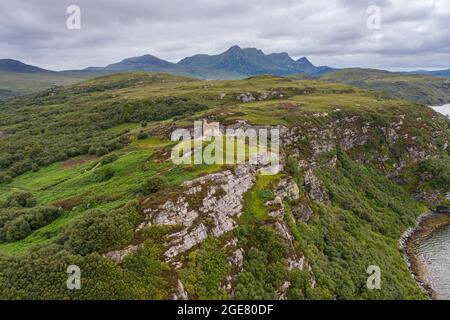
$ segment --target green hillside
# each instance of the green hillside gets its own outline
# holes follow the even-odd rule
[[[0,299],[172,299],[186,296],[190,299],[427,299],[413,279],[398,243],[402,233],[414,224],[417,217],[436,203],[423,196],[413,200],[411,196],[433,194],[437,203],[446,204],[443,196],[450,184],[449,151],[449,120],[425,106],[347,85],[315,80],[299,80],[270,76],[258,76],[241,80],[206,81],[158,73],[121,73],[52,89],[0,103]],[[264,126],[283,128],[281,151],[283,169],[279,174],[266,176],[245,165],[174,164],[169,158],[175,144],[169,138],[175,128],[190,128],[196,120],[218,121],[224,125],[244,124],[252,129]],[[371,265],[380,266],[383,284],[379,291],[366,288],[367,268]],[[70,264],[79,266],[82,274],[80,290],[67,290],[67,268]],[[187,247],[188,240],[196,243]]]
[[[427,75],[410,75],[370,69],[343,69],[321,76],[321,80],[348,84],[362,88],[384,92],[394,97],[398,97],[419,103],[430,105],[441,105],[450,102],[450,80],[446,78],[440,78]]]
[[[86,75],[64,75],[57,73],[48,72],[42,73],[26,73],[4,72],[0,72],[0,99],[8,98],[18,96],[34,93],[56,86],[72,84],[86,79]]]

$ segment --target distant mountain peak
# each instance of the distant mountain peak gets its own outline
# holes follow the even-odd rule
[[[46,70],[35,66],[29,65],[17,60],[11,59],[0,59],[0,71],[5,72],[29,73],[34,73],[51,72],[53,71]]]
[[[299,59],[295,62],[298,64],[301,64],[307,66],[315,66],[305,57],[303,57]]]
[[[166,68],[173,68],[177,65],[149,54],[145,54],[145,55],[123,59],[123,60],[117,63],[111,64],[106,67],[107,70],[128,71],[135,71],[139,70],[146,71],[153,71],[154,68],[156,72]]]
[[[227,52],[231,52],[240,51],[243,49],[241,47],[237,45],[234,45],[230,47],[227,51]]]

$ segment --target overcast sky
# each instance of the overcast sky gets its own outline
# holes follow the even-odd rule
[[[217,54],[236,44],[242,47],[258,47],[266,53],[287,52],[295,59],[306,55],[314,64],[341,67],[353,66],[383,68],[391,70],[426,68],[450,68],[450,0],[186,0],[38,0],[0,0],[0,58],[13,58],[35,65],[55,70],[100,66],[119,61],[127,57],[150,54],[175,62],[184,57],[198,53]],[[81,30],[69,30],[66,26],[67,15],[66,10],[71,3],[81,7]],[[366,11],[369,5],[378,5],[381,10],[381,30],[369,30],[366,25],[369,15]]]

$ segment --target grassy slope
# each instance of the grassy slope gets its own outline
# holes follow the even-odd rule
[[[163,148],[172,142],[150,138],[143,140],[136,140],[126,148],[114,153],[120,158],[116,162],[95,169],[99,157],[83,163],[83,157],[75,158],[73,163],[82,162],[72,166],[70,162],[53,164],[36,172],[30,172],[18,177],[11,183],[1,188],[3,200],[9,193],[19,190],[32,192],[40,204],[53,204],[67,208],[66,212],[54,222],[38,230],[25,239],[12,243],[7,243],[0,244],[0,251],[14,253],[22,252],[37,244],[54,240],[71,221],[93,209],[109,210],[119,207],[136,198],[141,186],[146,179],[155,176],[161,176],[166,178],[170,185],[174,186],[186,180],[190,180],[198,174],[218,170],[217,166],[200,166],[180,168],[173,165],[170,161],[158,163],[151,157],[155,150]],[[110,169],[115,173],[112,178],[106,181],[96,181],[96,175],[100,170]]]

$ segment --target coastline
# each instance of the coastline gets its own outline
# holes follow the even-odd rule
[[[440,228],[450,224],[450,214],[446,213],[432,212],[428,212],[418,217],[415,227],[406,230],[402,235],[400,239],[400,246],[403,251],[411,273],[417,283],[429,296],[432,300],[440,300],[439,293],[434,290],[430,281],[426,263],[421,255],[417,253],[415,243],[419,240],[429,237],[432,233]]]

